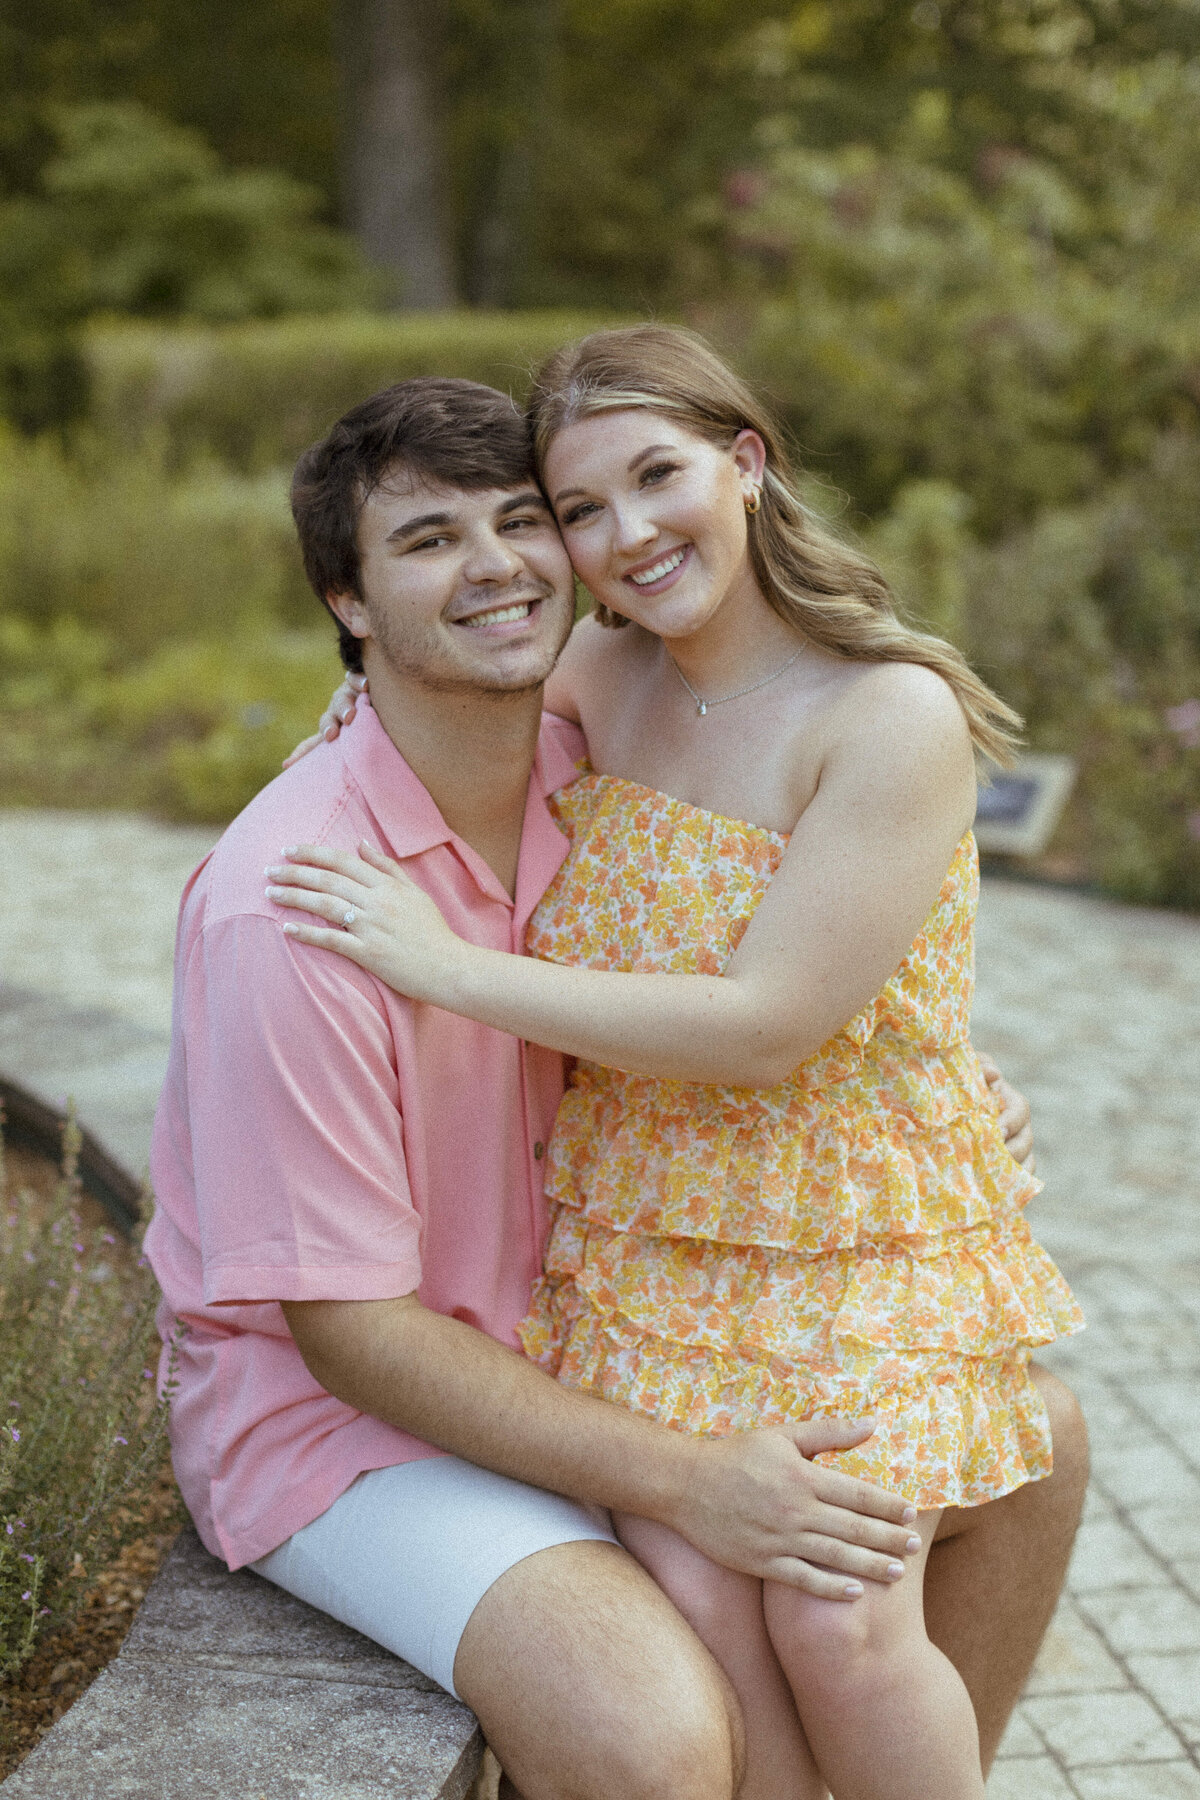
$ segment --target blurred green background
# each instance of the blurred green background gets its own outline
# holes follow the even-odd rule
[[[225,820],[244,803],[312,724],[338,674],[332,631],[302,581],[285,500],[291,459],[345,407],[387,381],[418,372],[462,373],[519,391],[540,355],[590,324],[654,316],[696,324],[776,400],[800,448],[819,504],[879,557],[913,613],[951,636],[1027,718],[1032,745],[1078,756],[1082,778],[1043,869],[1134,899],[1200,910],[1200,10],[1189,0],[806,0],[266,0],[250,9],[231,0],[47,0],[0,25],[0,789],[8,803],[142,806],[176,819]]]

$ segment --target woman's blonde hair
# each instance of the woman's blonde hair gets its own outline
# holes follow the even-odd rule
[[[977,749],[997,763],[1009,765],[1023,721],[973,673],[958,649],[936,636],[913,629],[899,620],[887,581],[866,556],[840,540],[803,505],[781,427],[764,404],[697,334],[680,328],[646,325],[596,332],[554,353],[537,373],[527,406],[537,466],[542,470],[552,440],[565,426],[600,412],[642,407],[672,418],[697,437],[727,448],[744,428],[759,434],[767,452],[760,510],[748,516],[748,541],[753,570],[764,596],[783,619],[816,644],[847,659],[871,662],[900,661],[924,665],[942,676],[958,698]],[[602,625],[623,626],[629,621],[598,604],[595,614]]]

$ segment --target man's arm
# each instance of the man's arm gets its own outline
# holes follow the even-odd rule
[[[311,1374],[334,1396],[442,1448],[500,1473],[583,1500],[649,1517],[671,1526],[717,1562],[830,1598],[854,1598],[861,1578],[887,1582],[912,1545],[915,1510],[901,1499],[805,1459],[821,1451],[849,1448],[870,1433],[839,1421],[776,1428],[716,1440],[692,1437],[561,1386],[539,1368],[471,1326],[428,1309],[410,1295],[393,1300],[283,1302],[285,1316]]]

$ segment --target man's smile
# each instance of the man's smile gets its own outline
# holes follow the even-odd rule
[[[474,629],[520,622],[528,618],[536,601],[527,600],[511,603],[469,616],[454,622]]]

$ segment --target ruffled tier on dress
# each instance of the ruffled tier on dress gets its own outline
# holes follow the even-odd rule
[[[1027,1370],[1031,1349],[1081,1327],[1081,1314],[1052,1261],[1033,1240],[1021,1209],[1038,1188],[1007,1152],[967,1031],[975,862],[968,840],[910,957],[868,1009],[774,1090],[722,1088],[647,1079],[585,1064],[578,1067],[555,1124],[547,1182],[554,1216],[545,1269],[520,1333],[526,1351],[563,1382],[688,1432],[713,1435],[809,1419],[874,1415],[880,1426],[864,1447],[827,1459],[924,1507],[977,1504],[1050,1472],[1050,1435],[1043,1405]],[[611,929],[598,956],[584,924],[570,960],[619,967]],[[771,875],[756,842],[750,912]],[[740,938],[723,883],[723,935]],[[564,961],[561,907],[552,946]],[[654,807],[656,851],[669,841]],[[535,917],[532,948],[551,943]]]

